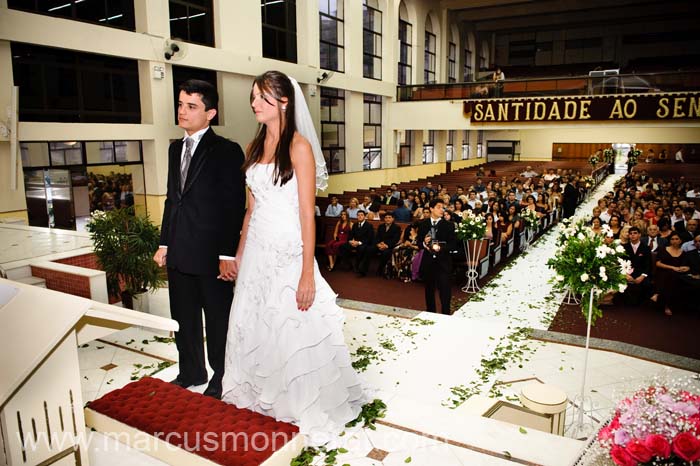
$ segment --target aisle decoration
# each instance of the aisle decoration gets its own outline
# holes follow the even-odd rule
[[[535,233],[539,225],[539,218],[536,211],[526,208],[521,210],[520,216],[525,226],[526,231],[525,234],[525,242],[520,246],[523,251],[527,250],[535,235]]]
[[[630,261],[625,259],[625,251],[618,240],[612,240],[612,233],[607,225],[604,225],[602,235],[596,233],[582,221],[562,225],[555,257],[548,260],[547,265],[556,272],[554,287],[564,291],[570,290],[582,295],[581,310],[587,318],[587,331],[581,393],[573,400],[578,412],[577,420],[573,423],[571,436],[575,438],[585,436],[584,415],[585,388],[591,325],[603,314],[597,305],[598,300],[605,292],[624,292],[627,286],[626,274],[631,272]]]
[[[613,163],[615,154],[613,149],[611,148],[606,148],[603,152],[604,161],[607,163]]]
[[[461,223],[456,225],[456,229],[455,233],[457,238],[462,241],[465,252],[467,263],[467,269],[466,273],[467,281],[466,285],[461,289],[465,292],[470,293],[478,292],[480,288],[478,285],[478,272],[479,260],[482,254],[482,249],[487,246],[488,241],[483,239],[486,232],[486,222],[484,217],[479,214],[474,214],[471,210],[464,213]]]
[[[594,167],[596,166],[599,161],[598,156],[595,154],[594,154],[589,157],[589,163]]]
[[[636,165],[638,163],[638,159],[642,152],[638,149],[631,149],[628,155],[628,166],[632,167]]]

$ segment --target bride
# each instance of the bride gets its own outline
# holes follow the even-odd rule
[[[248,204],[234,270],[237,279],[228,332],[222,400],[298,426],[310,445],[321,445],[331,440],[343,431],[346,423],[356,418],[367,400],[358,377],[352,366],[342,332],[344,314],[335,302],[336,295],[321,275],[314,257],[315,239],[314,205],[316,188],[326,189],[328,177],[323,157],[304,98],[298,83],[280,72],[269,71],[255,78],[251,93],[251,106],[260,125],[257,135],[247,148],[244,166],[249,189]]]

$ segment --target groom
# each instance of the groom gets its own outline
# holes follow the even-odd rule
[[[153,259],[161,266],[167,266],[171,315],[181,326],[175,336],[179,357],[179,375],[171,382],[185,388],[206,383],[208,379],[205,362],[202,320],[202,309],[206,320],[207,352],[208,360],[214,374],[204,394],[220,399],[229,316],[233,295],[232,284],[235,256],[240,237],[245,205],[245,187],[241,168],[245,156],[238,144],[215,134],[209,125],[217,112],[218,96],[216,89],[208,82],[190,79],[179,86],[178,123],[185,132],[184,138],[170,144],[167,192],[162,222],[160,246]]]

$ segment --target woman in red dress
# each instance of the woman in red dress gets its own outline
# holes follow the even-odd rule
[[[336,224],[332,240],[327,243],[326,248],[326,253],[328,257],[329,264],[328,267],[328,271],[332,271],[335,266],[337,255],[341,246],[348,241],[350,232],[352,227],[352,223],[349,219],[347,211],[343,210],[337,223]]]

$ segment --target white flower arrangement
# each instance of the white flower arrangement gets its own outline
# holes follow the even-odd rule
[[[471,211],[468,211],[463,213],[461,222],[457,224],[455,232],[458,239],[465,241],[470,240],[482,239],[486,232],[486,222],[484,216],[475,214]]]
[[[520,216],[523,221],[524,221],[526,228],[531,229],[536,229],[539,223],[539,219],[536,212],[527,208],[526,208],[521,211]]]
[[[583,296],[582,311],[587,315],[591,290],[594,291],[592,320],[602,315],[596,303],[599,297],[610,290],[621,291],[626,287],[626,276],[631,268],[630,263],[625,257],[625,251],[617,239],[610,245],[605,244],[606,238],[601,235],[591,234],[591,229],[584,224],[584,219],[563,228],[558,239],[559,250],[556,256],[547,262],[548,266],[554,270],[563,280],[557,278],[553,281],[555,288],[563,290],[569,289]]]

